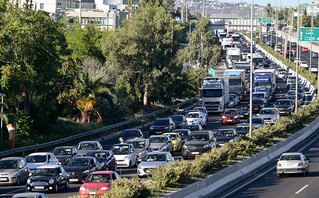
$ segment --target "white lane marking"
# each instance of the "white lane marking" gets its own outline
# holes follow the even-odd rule
[[[23,191],[24,191],[24,188],[20,188],[22,189],[19,189],[9,192],[5,194],[1,194],[0,196],[5,196],[10,195],[16,192]]]
[[[300,189],[300,190],[295,193],[297,195],[298,194],[303,190],[309,186],[308,184],[306,185]]]

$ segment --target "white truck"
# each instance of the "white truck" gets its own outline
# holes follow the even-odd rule
[[[229,92],[237,95],[241,101],[243,101],[245,96],[246,96],[246,88],[245,69],[233,69],[229,70],[225,70],[224,72],[224,76],[228,76],[229,78]]]
[[[227,107],[229,100],[229,78],[224,76],[222,77],[207,77],[203,79],[202,80],[201,96],[202,100],[202,106],[206,107],[207,112],[223,112],[226,107]]]
[[[221,43],[223,47],[224,51],[225,50],[228,48],[233,46],[233,39],[231,38],[223,38]]]
[[[226,55],[226,60],[228,64],[228,68],[230,69],[233,68],[235,62],[239,61],[241,58],[241,50],[239,48],[235,48],[236,47],[232,48],[227,48]]]

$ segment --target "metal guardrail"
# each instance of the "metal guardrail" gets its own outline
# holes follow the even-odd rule
[[[155,111],[149,114],[129,120],[121,122],[107,126],[97,129],[70,136],[65,138],[35,145],[26,146],[8,150],[0,152],[0,157],[4,157],[6,156],[13,155],[16,153],[22,153],[26,152],[45,148],[57,145],[60,145],[74,140],[93,135],[107,131],[113,129],[127,125],[145,119],[152,117],[157,115],[180,107],[195,100],[200,96],[198,95],[186,101],[185,101],[167,108]]]

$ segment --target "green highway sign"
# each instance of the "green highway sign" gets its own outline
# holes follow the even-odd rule
[[[253,17],[253,20],[256,20],[260,23],[273,23],[274,22],[274,18],[272,17]],[[244,20],[251,20],[251,17],[244,17]]]
[[[215,76],[215,71],[212,67],[208,72],[208,74],[211,74],[214,78]]]
[[[319,28],[307,28],[301,27],[303,28],[299,28],[299,41],[306,41],[319,42]]]

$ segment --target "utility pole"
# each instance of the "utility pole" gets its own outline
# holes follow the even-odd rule
[[[298,59],[296,63],[296,83],[295,81],[296,85],[295,98],[295,114],[299,113],[298,112],[298,75],[299,63],[300,59],[299,59]],[[297,13],[297,57],[299,58],[299,45],[300,45],[299,38],[299,21],[300,23],[299,17],[300,13],[298,12],[300,12],[299,7],[299,0],[298,0]]]
[[[251,55],[250,66],[250,102],[249,109],[250,107],[249,116],[249,136],[251,139],[252,135],[252,126],[253,128],[252,122],[253,112],[252,114],[253,109],[252,102],[253,82],[253,0],[251,0],[251,36],[250,34],[251,38],[250,51]]]
[[[312,47],[312,42],[313,28],[313,13],[311,13],[311,34],[310,49],[311,53],[310,54],[310,59],[309,70],[309,74],[311,74],[312,59],[312,52],[313,54]]]
[[[6,96],[5,93],[0,93],[1,99],[1,112],[3,115],[3,109],[4,97]],[[2,145],[3,141],[3,119],[1,116],[1,140],[0,142]]]
[[[128,20],[130,17],[130,0],[128,0],[128,5],[127,9],[128,13]]]
[[[202,14],[203,12],[202,17],[205,17],[206,13],[205,15],[205,10],[206,0],[203,0],[203,9]]]
[[[80,0],[79,9],[79,21],[82,26],[82,18],[81,20],[82,16],[82,0]]]

